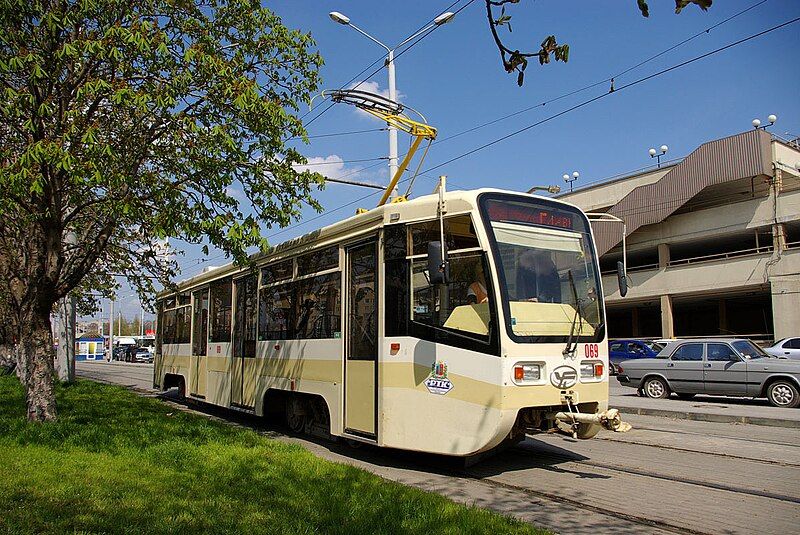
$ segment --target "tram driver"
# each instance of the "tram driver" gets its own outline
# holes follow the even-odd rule
[[[549,254],[545,251],[527,250],[519,257],[516,278],[516,295],[518,301],[543,302],[553,303],[561,301],[561,292],[559,276],[555,265]]]

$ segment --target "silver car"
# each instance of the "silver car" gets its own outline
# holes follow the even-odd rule
[[[784,358],[800,360],[800,337],[795,337],[793,338],[785,338],[776,342],[774,345],[764,349],[768,354]]]
[[[637,388],[640,394],[652,398],[666,398],[672,393],[683,399],[689,399],[698,393],[745,397],[766,397],[772,405],[780,407],[797,407],[800,403],[800,361],[781,359],[769,355],[748,339],[691,339],[671,342],[654,358],[623,361],[618,367],[619,371],[617,378],[622,385]]]

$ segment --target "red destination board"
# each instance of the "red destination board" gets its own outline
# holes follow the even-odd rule
[[[573,224],[572,215],[566,213],[544,208],[533,206],[527,206],[514,203],[491,201],[488,204],[488,213],[490,220],[495,221],[511,222],[540,225],[554,227],[569,229],[573,229]]]

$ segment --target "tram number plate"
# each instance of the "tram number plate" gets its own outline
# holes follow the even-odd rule
[[[599,348],[598,344],[584,344],[585,352],[585,358],[599,358]]]

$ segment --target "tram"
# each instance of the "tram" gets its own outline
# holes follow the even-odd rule
[[[158,295],[158,333],[153,386],[163,389],[178,387],[187,398],[260,415],[282,414],[293,431],[318,433],[386,447],[457,456],[473,456],[522,438],[526,433],[545,432],[566,425],[579,438],[592,438],[602,426],[614,428],[620,424],[618,414],[608,408],[608,354],[601,278],[589,220],[578,207],[554,199],[494,189],[446,192],[443,181],[437,192],[403,202],[385,204],[257,254],[247,269],[231,264],[197,275]]]

